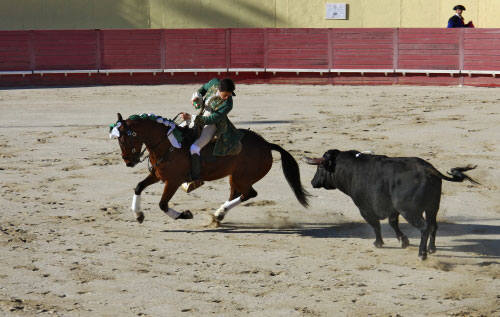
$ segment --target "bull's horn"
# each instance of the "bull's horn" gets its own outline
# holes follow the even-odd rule
[[[325,162],[325,157],[315,158],[304,157],[303,160],[305,162],[308,164],[313,165],[318,165],[323,164],[324,160]]]

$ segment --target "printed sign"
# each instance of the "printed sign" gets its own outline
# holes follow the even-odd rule
[[[344,3],[327,3],[326,6],[326,19],[347,19],[346,12],[346,4]]]

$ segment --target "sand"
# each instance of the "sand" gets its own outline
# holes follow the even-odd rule
[[[138,225],[130,208],[134,186],[147,175],[147,162],[130,169],[122,162],[117,141],[108,139],[108,125],[115,122],[119,111],[125,116],[147,112],[172,118],[181,111],[191,111],[189,98],[199,85],[11,89],[0,92],[0,315],[126,316],[500,316],[500,89],[458,87],[237,85],[237,96],[230,118],[239,128],[250,128],[289,151],[299,163],[303,185],[312,194],[310,208],[304,209],[296,200],[283,175],[278,152],[274,154],[274,165],[268,175],[254,186],[260,195],[230,211],[219,228],[205,227],[210,221],[209,212],[214,211],[229,197],[228,178],[208,183],[188,195],[179,189],[170,204],[179,211],[190,209],[195,219],[172,221],[158,207],[164,185],[158,183],[144,190],[141,203],[147,219]],[[402,250],[386,220],[382,224],[385,248],[373,247],[374,234],[348,196],[340,192],[312,188],[310,183],[316,168],[299,160],[305,155],[320,157],[327,149],[368,151],[391,156],[418,156],[430,162],[443,173],[454,167],[473,164],[479,167],[467,174],[482,184],[444,182],[441,206],[438,216],[437,252],[422,262],[417,257],[420,232],[402,220],[401,229],[410,239],[410,247]]]

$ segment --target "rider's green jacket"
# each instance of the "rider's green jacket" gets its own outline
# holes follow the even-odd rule
[[[228,118],[227,115],[232,109],[233,105],[232,95],[226,100],[216,100],[211,103],[212,113],[208,116],[197,115],[195,120],[195,124],[202,127],[205,125],[210,125],[215,124],[217,129],[216,133],[217,139],[214,149],[213,154],[222,156],[228,154],[239,142],[243,135],[242,131],[238,131]],[[198,94],[204,97],[204,101],[208,101],[213,96],[217,95],[220,79],[214,78],[204,85],[198,90]]]

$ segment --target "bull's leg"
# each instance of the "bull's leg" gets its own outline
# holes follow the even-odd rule
[[[389,216],[389,223],[395,232],[398,240],[400,241],[402,249],[403,248],[407,248],[409,245],[409,240],[406,235],[405,235],[400,231],[399,226],[399,215],[398,213],[394,213]]]
[[[141,211],[140,210],[141,194],[144,189],[149,186],[159,181],[159,179],[152,173],[150,173],[145,179],[138,183],[135,189],[134,188],[134,193],[133,200],[131,208],[134,212],[136,217],[136,219],[139,223],[143,222],[145,217],[143,212]]]
[[[427,243],[429,236],[429,227],[423,217],[422,214],[414,210],[407,213],[401,213],[409,223],[421,231],[421,240],[419,248],[419,252],[418,255],[420,260],[425,260],[427,257]]]
[[[436,252],[435,240],[438,227],[436,219],[437,215],[437,210],[428,210],[430,211],[426,211],[426,221],[429,229],[428,229],[430,233],[430,237],[428,247],[428,252],[431,254]]]
[[[366,221],[371,225],[375,233],[376,239],[374,243],[373,243],[375,247],[380,248],[384,245],[384,244],[381,233],[380,220],[375,216],[374,212],[370,211],[364,211],[360,210],[361,214]]]
[[[166,182],[164,187],[164,191],[161,199],[159,205],[161,210],[162,210],[170,217],[176,220],[179,219],[192,219],[193,217],[192,213],[188,210],[181,212],[177,211],[172,208],[168,207],[168,203],[182,183],[182,182]]]

